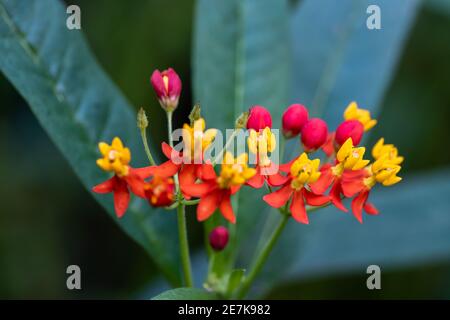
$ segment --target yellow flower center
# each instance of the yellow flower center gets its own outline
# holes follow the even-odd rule
[[[392,163],[398,165],[399,165],[403,162],[404,158],[403,157],[398,155],[398,149],[392,144],[384,144],[384,138],[380,138],[376,144],[374,146],[372,150],[372,155],[376,160],[380,158],[382,156],[386,154],[388,155],[388,160]]]
[[[202,160],[204,151],[210,146],[214,139],[217,133],[217,129],[209,129],[205,131],[206,124],[203,118],[200,118],[194,122],[193,126],[184,123],[182,135],[184,144],[184,148],[188,151],[183,153],[188,163],[192,163],[194,159],[201,161]]]
[[[302,153],[293,163],[291,166],[290,171],[292,178],[293,178],[291,184],[292,188],[298,190],[302,188],[305,184],[309,183],[313,183],[317,181],[321,174],[319,170],[320,160],[318,159],[310,160],[306,153]]]
[[[245,182],[256,174],[256,170],[247,166],[248,156],[245,152],[235,159],[230,152],[226,152],[225,154],[223,163],[221,167],[221,172],[217,180],[220,188],[225,189],[229,188],[232,186],[238,186],[244,184]]]
[[[249,146],[249,151],[253,153],[258,155],[258,164],[261,166],[268,166],[272,163],[269,158],[269,154],[275,150],[276,146],[276,138],[269,127],[267,127],[260,132],[258,132],[252,129],[249,130],[249,136],[247,140],[248,148]]]
[[[360,147],[354,148],[351,137],[345,141],[345,143],[341,147],[337,153],[336,157],[339,163],[338,165],[334,167],[333,173],[338,176],[340,176],[344,169],[349,170],[359,170],[365,167],[369,162],[368,160],[364,160],[363,158],[365,151],[365,147]]]
[[[128,176],[129,168],[128,164],[131,160],[131,154],[129,149],[124,147],[119,137],[115,137],[110,145],[104,142],[100,142],[98,146],[101,153],[103,157],[97,160],[97,165],[102,169],[109,172],[113,172],[120,177]]]
[[[347,120],[357,120],[363,124],[364,128],[365,132],[366,131],[370,130],[373,126],[375,126],[377,122],[376,120],[371,118],[370,112],[367,110],[358,108],[358,106],[356,102],[351,102],[348,106],[344,112],[344,119]]]

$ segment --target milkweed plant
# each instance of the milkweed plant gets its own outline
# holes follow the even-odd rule
[[[229,124],[233,129],[223,144],[222,132],[212,128],[207,128],[207,119],[202,118],[200,105],[195,105],[183,127],[173,131],[172,116],[177,108],[182,88],[182,83],[177,73],[170,68],[162,72],[155,70],[151,77],[151,83],[161,106],[167,114],[168,137],[161,147],[166,160],[157,164],[148,146],[146,132],[149,122],[143,108],[138,112],[137,123],[150,166],[136,168],[131,166],[132,154],[120,137],[115,137],[111,143],[101,141],[98,145],[100,156],[96,163],[100,169],[111,173],[111,178],[93,187],[93,192],[103,194],[112,193],[116,215],[119,219],[126,214],[131,195],[145,199],[151,207],[162,207],[177,212],[179,239],[184,286],[193,287],[193,280],[186,225],[186,206],[195,206],[197,222],[203,222],[218,214],[224,217],[225,224],[214,228],[207,236],[208,250],[223,251],[235,235],[229,232],[229,224],[239,224],[239,217],[233,209],[232,200],[242,188],[264,189],[267,193],[258,200],[275,209],[273,214],[281,215],[280,222],[272,227],[273,231],[256,255],[255,263],[237,279],[228,275],[227,281],[235,281],[234,285],[217,285],[209,274],[203,287],[223,298],[245,298],[290,218],[301,224],[309,224],[309,214],[331,205],[344,212],[350,211],[359,222],[363,224],[363,214],[376,215],[380,213],[370,199],[371,190],[378,185],[389,187],[401,181],[399,174],[403,160],[395,146],[380,138],[368,153],[361,143],[364,134],[375,126],[377,122],[366,109],[360,108],[356,102],[350,102],[348,106],[343,106],[343,119],[335,130],[331,130],[323,119],[309,117],[308,108],[299,103],[288,106],[282,116],[281,129],[274,129],[270,112],[262,106],[249,106],[248,111],[241,114],[234,124]],[[301,151],[292,158],[285,161],[284,144],[287,139],[297,139]],[[351,199],[350,209],[344,205],[343,199]],[[240,139],[247,143],[239,145],[234,142]],[[175,146],[175,137],[181,138]],[[215,106],[202,106],[209,109]]]

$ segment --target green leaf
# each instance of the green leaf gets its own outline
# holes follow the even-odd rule
[[[0,69],[25,99],[41,124],[69,162],[87,189],[105,180],[109,177],[96,167],[95,161],[98,157],[97,144],[100,140],[109,141],[115,136],[120,136],[126,145],[131,148],[133,155],[133,166],[140,167],[147,165],[137,131],[135,113],[123,96],[98,65],[88,47],[80,31],[67,29],[65,20],[67,16],[65,8],[59,1],[45,0],[36,1],[16,0],[0,0]],[[134,198],[125,217],[119,220],[114,216],[112,196],[94,196],[108,211],[125,231],[146,249],[170,281],[174,284],[180,284],[177,241],[175,216],[161,210],[150,210],[148,204]]]
[[[202,104],[202,112],[208,126],[223,129],[232,129],[236,118],[253,105],[262,104],[271,111],[275,123],[279,123],[282,111],[288,101],[290,85],[290,60],[288,2],[284,0],[235,0],[221,1],[199,0],[197,4],[193,56],[193,83],[195,100]],[[243,239],[255,225],[255,216],[262,205],[260,199],[261,193],[245,186],[233,200],[233,207],[238,216],[237,231],[234,226],[230,226],[230,234],[236,233],[237,237],[214,261],[213,271],[224,276],[231,270],[238,246],[242,246]]]
[[[206,291],[202,289],[196,288],[178,288],[176,289],[168,290],[152,298],[152,300],[215,300],[219,298],[212,293]]]
[[[230,295],[236,290],[241,283],[243,279],[245,273],[245,269],[233,269],[231,273],[228,280],[227,294]]]

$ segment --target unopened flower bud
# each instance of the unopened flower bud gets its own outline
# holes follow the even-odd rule
[[[301,131],[301,140],[303,144],[305,151],[313,151],[319,148],[326,142],[328,134],[328,130],[327,125],[322,119],[317,118],[313,118],[308,121],[303,127]]]
[[[137,124],[138,128],[142,130],[142,129],[146,129],[148,125],[148,120],[144,109],[142,108],[139,109],[137,116]]]
[[[212,248],[216,251],[222,251],[226,246],[228,242],[229,237],[229,233],[227,229],[227,228],[220,226],[215,228],[210,232],[209,237],[209,242]]]
[[[247,129],[252,129],[258,132],[261,130],[265,129],[267,127],[271,128],[272,126],[272,119],[269,111],[263,107],[261,106],[252,106],[249,111],[249,115],[247,123]]]
[[[175,110],[178,105],[179,97],[181,93],[182,84],[180,79],[177,73],[171,68],[170,68],[161,72],[158,70],[154,71],[151,77],[151,83],[155,91],[161,105],[163,109],[169,112]]]
[[[284,112],[282,118],[282,130],[283,134],[286,138],[290,138],[298,135],[305,124],[308,120],[308,111],[306,107],[300,104],[291,104]]]
[[[201,118],[201,109],[199,104],[195,104],[189,115],[189,118],[191,126],[193,126],[195,122]]]
[[[242,129],[246,128],[249,116],[249,112],[245,111],[236,119],[235,126],[236,129]]]
[[[364,131],[364,126],[360,121],[356,120],[348,120],[341,123],[336,130],[335,136],[335,140],[338,145],[343,145],[348,138],[351,138],[354,146],[358,145],[362,138]]]

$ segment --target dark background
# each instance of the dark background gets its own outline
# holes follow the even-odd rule
[[[24,101],[2,75],[0,75],[0,177],[0,298],[143,298],[142,294],[158,274],[145,252],[121,231],[83,187],[61,155],[49,139]],[[174,66],[183,80],[182,108],[176,114],[176,124],[181,124],[191,104],[190,87],[190,59],[192,20],[194,1],[188,0],[138,0],[134,1],[80,0],[69,2],[80,6],[82,14],[82,29],[100,63],[135,107],[144,106],[151,110],[150,121],[154,140],[161,140],[161,122],[151,120],[163,118],[149,83],[149,77],[153,69]],[[423,5],[412,30],[396,73],[384,100],[379,122],[372,136],[393,136],[406,160],[403,171],[408,173],[447,166],[450,162],[450,150],[448,146],[450,110],[450,33],[450,13]],[[270,294],[271,298],[450,298],[450,262],[431,265],[420,265],[383,274],[382,291],[368,291],[365,284],[367,274],[350,274],[322,279],[314,279],[275,290]],[[70,291],[66,289],[66,266],[76,264],[82,268],[82,291]],[[396,125],[400,118],[402,127]]]

